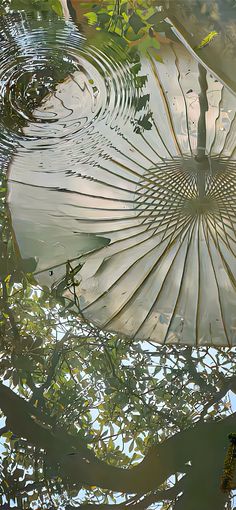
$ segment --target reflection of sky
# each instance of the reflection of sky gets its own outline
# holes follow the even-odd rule
[[[228,394],[231,404],[232,411],[235,412],[236,412],[236,397],[235,393],[234,393],[231,391],[229,391]]]

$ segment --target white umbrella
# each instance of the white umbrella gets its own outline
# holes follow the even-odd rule
[[[230,346],[236,344],[235,277],[236,139],[235,96],[209,73],[205,71],[181,44],[162,45],[161,54],[164,64],[157,62],[153,56],[143,56],[141,74],[147,76],[146,91],[150,96],[150,107],[153,113],[152,129],[139,133],[134,130],[134,105],[137,98],[133,91],[129,65],[109,63],[99,51],[92,57],[99,60],[99,67],[81,55],[81,69],[87,69],[87,73],[78,71],[57,87],[56,93],[47,99],[37,113],[39,120],[48,115],[48,122],[34,122],[25,129],[25,139],[11,163],[9,171],[9,201],[14,231],[22,256],[26,258],[34,256],[37,260],[37,276],[40,283],[49,284],[65,274],[65,262],[89,251],[82,259],[82,268],[77,275],[79,284],[77,292],[80,308],[85,318],[102,328],[142,340],[150,340],[160,343],[176,343],[194,345]],[[98,246],[83,247],[83,236],[101,237],[99,249],[91,253]],[[49,269],[59,265],[52,274]]]

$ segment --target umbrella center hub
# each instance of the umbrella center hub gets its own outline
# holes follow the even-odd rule
[[[197,197],[189,200],[186,205],[186,214],[198,215],[202,215],[207,214],[210,212],[214,212],[218,207],[217,206],[217,201],[213,199],[209,196],[201,197],[199,196]]]
[[[173,228],[174,224],[178,226],[185,219],[201,216],[215,216],[220,223],[236,223],[236,161],[230,161],[226,158],[212,157],[198,161],[193,157],[187,156],[163,161],[155,168],[149,169],[144,175],[139,184],[136,205],[139,216],[148,227],[159,230]]]

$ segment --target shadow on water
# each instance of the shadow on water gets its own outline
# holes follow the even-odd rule
[[[235,75],[233,71],[235,15],[234,1],[151,2],[146,4],[120,1],[94,4],[72,0],[67,6],[63,3],[65,18],[60,17],[60,3],[43,1],[28,13],[26,3],[3,3],[0,19],[1,40],[0,81],[0,150],[1,172],[0,203],[0,410],[0,464],[0,508],[34,509],[139,510],[234,510],[236,448],[235,408],[236,404],[235,347],[236,339],[235,292],[235,200],[236,196]]]

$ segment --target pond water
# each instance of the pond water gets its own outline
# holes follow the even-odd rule
[[[236,382],[235,367],[236,323],[235,301],[236,185],[236,0],[126,1],[94,2],[74,0],[5,0],[0,7],[0,160],[1,164],[0,213],[0,377],[1,441],[0,508],[119,510],[131,509],[182,510],[233,510],[236,485]]]

